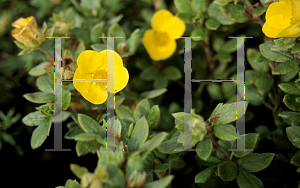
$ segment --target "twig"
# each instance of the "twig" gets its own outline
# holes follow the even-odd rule
[[[218,150],[226,161],[230,161],[230,158],[229,160],[224,150],[223,149],[218,143],[212,136],[211,134],[207,135],[209,137],[212,142],[214,148]]]
[[[47,59],[52,63],[54,62],[54,58],[42,45],[41,47],[42,51],[46,54]]]

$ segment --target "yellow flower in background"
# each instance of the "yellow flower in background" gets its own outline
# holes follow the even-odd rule
[[[73,80],[107,79],[107,50],[99,52],[91,50],[84,51],[78,56],[77,61],[78,68],[76,70],[74,75]],[[78,90],[85,99],[94,104],[100,104],[104,103],[107,99],[107,82],[99,82],[95,81],[83,82],[78,82],[74,81],[73,83],[76,90]],[[121,57],[114,50],[114,61],[115,73],[114,71],[115,76],[114,78],[115,82],[114,87],[114,91],[108,91],[112,93],[116,93],[122,90],[127,84],[129,79],[129,75],[127,69],[123,66],[123,62]]]
[[[152,30],[149,29],[145,31],[143,38],[143,43],[149,55],[153,60],[157,61],[166,59],[170,57],[174,52],[176,48],[176,37],[181,37],[185,31],[186,27],[184,22],[178,18],[173,15],[167,10],[158,10],[153,16],[151,22]]]
[[[271,38],[288,37],[296,37],[300,35],[300,10],[299,12],[300,4],[300,0],[279,0],[279,2],[275,2],[270,5],[267,10],[266,15],[266,21],[262,29],[265,35]]]
[[[17,41],[23,44],[26,42],[29,42],[37,38],[37,34],[40,32],[37,26],[37,23],[35,17],[31,16],[30,17],[24,18],[20,18],[14,22],[12,24],[13,27],[15,27],[11,34]]]

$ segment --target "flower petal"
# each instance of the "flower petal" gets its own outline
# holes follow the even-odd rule
[[[107,87],[109,92],[112,93],[116,93],[120,91],[124,88],[125,88],[128,82],[129,78],[129,74],[126,68],[122,66],[118,66],[120,65],[116,66],[115,67],[115,77],[114,88],[114,92],[109,86]]]
[[[152,18],[151,23],[153,30],[158,31],[164,31],[168,33],[171,38],[180,37],[184,34],[186,27],[184,22],[178,18],[173,15],[172,13],[167,10],[159,10],[154,14]]]
[[[103,57],[101,56],[99,52],[91,50],[86,50],[81,53],[80,54],[77,59],[77,63],[78,67],[82,73],[92,73],[98,69],[100,67],[101,67],[104,61],[103,62]]]
[[[299,21],[300,21],[300,10],[299,12],[300,5],[300,1],[298,0],[293,0],[291,1],[292,5],[292,9],[293,23],[295,23]]]
[[[107,52],[110,51],[114,53],[114,66],[121,65],[119,66],[123,66],[123,61],[119,54],[112,50],[104,50],[100,52],[99,53],[103,59],[103,63],[101,67],[99,68],[104,69],[108,68],[107,67],[106,64],[107,66]]]
[[[85,99],[94,104],[100,104],[104,103],[107,99],[107,91],[102,89],[98,89],[96,90],[92,90],[89,92],[85,93],[81,93],[81,94]]]
[[[29,22],[32,18],[35,18],[32,16],[25,18],[22,17],[12,23],[12,26],[20,29],[23,27],[27,26]]]
[[[32,40],[29,36],[29,35],[24,34],[24,30],[18,29],[13,29],[11,33],[12,36],[19,42],[23,44],[26,42],[28,42]]]
[[[146,30],[143,37],[143,41],[142,41],[148,53],[151,58],[152,59],[156,61],[163,60],[168,58],[174,53],[176,48],[176,44],[175,40],[169,40],[162,46],[157,43],[157,39],[154,34],[154,31],[152,30]]]
[[[262,29],[263,33],[267,36],[271,38],[278,38],[278,34],[282,31],[286,29],[286,28],[290,26],[290,19],[288,17],[281,15],[275,15],[267,19],[267,20],[264,25]]]
[[[76,70],[74,75],[73,80],[75,80],[73,83],[74,86],[76,90],[77,90],[81,93],[85,93],[89,92],[89,88],[91,83],[89,82],[77,82],[76,80],[91,79],[91,74],[81,73],[80,69],[78,67],[77,70]]]
[[[277,15],[281,15],[292,18],[292,7],[285,2],[286,1],[282,1],[280,2],[275,2],[271,4],[270,5],[267,10],[266,15],[266,20],[270,19],[272,16]]]
[[[300,21],[299,21],[295,23],[286,28],[278,34],[276,38],[283,37],[296,37],[300,35],[300,30],[298,26],[300,25]]]

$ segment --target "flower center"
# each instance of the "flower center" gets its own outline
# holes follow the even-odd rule
[[[93,73],[91,73],[91,78],[94,79],[98,79],[94,82],[92,82],[90,83],[98,86],[99,86],[104,90],[108,89],[107,88],[106,81],[102,82],[100,81],[103,79],[107,79],[107,77],[106,70],[102,69],[99,69],[97,70]]]
[[[154,31],[154,35],[156,44],[160,46],[166,45],[167,44],[169,40],[169,36],[167,32],[160,32]]]

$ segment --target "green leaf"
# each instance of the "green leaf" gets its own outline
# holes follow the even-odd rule
[[[288,61],[292,59],[293,59],[293,55],[289,52],[284,50],[272,50],[272,47],[276,44],[273,42],[266,42],[260,45],[259,46],[260,51],[263,56],[272,61],[283,62]]]
[[[164,77],[169,80],[177,80],[181,78],[182,76],[181,72],[180,71],[177,67],[173,66],[169,66],[164,69],[163,70]]]
[[[67,110],[70,104],[71,98],[71,92],[69,91],[67,91],[63,93],[62,98],[62,110]]]
[[[297,154],[293,156],[291,160],[291,164],[296,165],[294,166],[300,167],[300,154]]]
[[[196,15],[198,14],[196,13],[200,14],[207,10],[208,6],[208,1],[206,0],[192,0],[191,5],[192,9],[193,8],[195,16]]]
[[[196,147],[197,150],[201,150],[202,151],[197,151],[197,154],[201,159],[206,160],[210,155],[213,147],[212,144],[211,140],[207,137],[204,137],[202,141],[198,142],[197,146]]]
[[[133,55],[136,51],[138,47],[140,42],[139,37],[139,35],[140,29],[135,29],[131,34],[129,39],[127,41],[128,44],[128,48],[130,55]]]
[[[161,132],[159,133],[152,138],[141,145],[139,149],[141,151],[151,151],[161,144],[161,142],[165,139],[168,134],[169,133],[163,132]]]
[[[43,115],[42,114],[40,111],[34,111],[36,112],[32,112],[26,115],[22,120],[23,123],[28,126],[36,126],[40,125],[48,119],[48,117]]]
[[[126,165],[126,177],[124,178],[128,179],[128,178],[132,173],[134,171],[142,172],[144,167],[143,164],[143,160],[140,155],[136,155],[134,156],[129,158]]]
[[[286,94],[283,99],[283,101],[288,108],[294,111],[300,111],[300,102],[299,104],[296,100],[296,98],[300,97],[296,95]]]
[[[192,23],[193,15],[191,13],[187,13],[177,12],[175,16],[179,18],[181,20],[186,23]]]
[[[44,74],[45,73],[46,73],[45,69],[43,68],[45,67],[50,64],[49,63],[49,62],[43,62],[39,64],[31,69],[28,73],[29,75],[37,77],[38,76],[40,76]]]
[[[162,89],[158,89],[150,91],[148,91],[141,93],[141,97],[144,98],[150,99],[155,98],[161,95],[167,91],[168,90],[164,88]]]
[[[90,35],[90,38],[93,43],[99,42],[100,40],[100,38],[99,38],[101,35],[103,27],[105,23],[103,21],[99,23],[98,23],[92,27]]]
[[[279,78],[281,82],[288,82],[292,79],[297,75],[298,75],[299,71],[300,71],[300,67],[297,67],[296,69],[291,72],[287,73],[288,74],[279,75]]]
[[[142,186],[142,188],[164,188],[168,186],[171,182],[174,177],[174,175],[169,175],[159,180],[151,182],[152,183],[148,183]]]
[[[246,15],[244,13],[244,7],[241,5],[228,4],[221,7],[220,8],[223,14],[228,18],[234,21],[235,22],[239,23],[243,23],[247,21],[248,19]]]
[[[258,93],[262,95],[265,93],[267,93],[273,86],[274,81],[273,77],[269,74],[262,74],[257,76],[256,82],[254,82],[254,84],[257,88]]]
[[[52,118],[52,122],[63,122],[67,120],[72,114],[71,112],[66,111],[62,111],[61,116],[59,115],[55,116]]]
[[[252,70],[246,70],[245,73],[245,85],[249,85],[253,84],[256,80],[258,76],[258,73],[256,71]],[[223,82],[226,83],[228,82]]]
[[[48,93],[40,92],[37,92],[33,93],[28,93],[24,95],[23,96],[29,101],[35,103],[45,103],[52,102],[54,99],[54,93]]]
[[[217,101],[223,101],[223,97],[221,88],[220,84],[215,83],[211,83],[207,85],[207,91],[211,97]]]
[[[169,140],[162,142],[157,148],[160,152],[168,154],[171,154],[180,152],[179,150],[175,151],[175,149],[183,149],[183,145],[182,143],[178,143],[177,140],[178,140],[178,136],[176,137],[174,137]]]
[[[144,116],[147,118],[150,110],[150,106],[148,100],[146,99],[144,99],[140,101],[137,105],[133,114],[133,115],[135,122],[139,122],[137,121]],[[148,127],[148,124],[147,125]]]
[[[255,145],[256,145],[257,141],[259,135],[255,133],[247,133],[249,134],[245,134],[245,144],[245,149],[254,149]],[[254,151],[233,151],[234,156],[239,157],[237,158],[243,157],[249,154]],[[234,141],[233,140],[231,149],[236,149],[236,141]],[[240,135],[240,136],[244,136],[244,135]]]
[[[238,165],[236,163],[229,161],[225,161],[221,163],[218,166],[218,176],[224,181],[231,181],[235,179],[236,179],[238,172]]]
[[[179,12],[186,13],[190,14],[193,13],[193,8],[192,10],[191,4],[189,0],[174,0],[174,3],[176,7]]]
[[[214,110],[211,115],[212,116],[217,114],[221,114],[221,116],[215,123],[215,125],[220,124],[226,124],[235,121],[235,120],[240,118],[242,114],[241,115],[236,117],[236,102],[232,103],[226,103],[228,104],[219,103],[217,107]],[[240,107],[244,107],[244,103],[243,101],[239,101],[238,103],[237,101],[237,106]],[[245,101],[245,112],[247,109],[248,103],[249,102]]]
[[[250,49],[247,50],[247,57],[248,61],[253,69],[254,70],[257,72],[263,73],[267,73],[269,69],[269,67],[268,62],[263,62],[257,61],[257,57],[258,57],[260,53],[255,49],[250,48]]]
[[[257,17],[262,15],[263,14],[264,14],[267,9],[267,7],[261,6],[260,7],[256,7],[254,10],[252,15],[254,16],[252,17]]]
[[[224,125],[223,124],[219,124],[214,126],[214,132],[215,136],[216,136],[221,139],[223,140],[230,141],[236,140],[236,128],[232,125],[228,124]]]
[[[286,133],[288,138],[292,143],[294,146],[300,148],[300,143],[295,139],[299,139],[300,137],[300,127],[298,126],[294,126],[290,127],[287,127],[286,129]]]
[[[291,53],[296,53],[300,52],[300,43],[296,43],[298,44],[295,44],[291,51]]]
[[[83,133],[85,132],[79,127],[77,126],[71,129],[65,134],[64,138],[67,139],[74,139],[76,135]]]
[[[247,171],[250,172],[258,172],[264,169],[268,166],[269,166],[273,159],[275,154],[271,153],[266,153],[260,154],[254,153],[250,153],[250,154],[246,156],[241,158],[238,160],[238,164],[242,169]]]
[[[126,40],[126,36],[122,28],[122,27],[119,26],[119,24],[114,24],[112,25],[108,28],[107,36],[108,35],[110,37],[122,37],[124,38],[116,39],[115,38],[116,42],[117,43],[118,43],[117,41],[121,42],[125,42]]]
[[[16,142],[12,135],[9,134],[5,132],[2,132],[2,135],[1,135],[4,142],[5,142],[13,146],[17,145],[16,144]]]
[[[123,105],[119,105],[121,106],[116,107],[116,112],[117,116],[123,120],[125,122],[129,124],[134,122],[133,113],[131,109],[127,106]]]
[[[210,17],[212,18],[208,18],[205,23],[206,28],[210,30],[216,30],[221,24],[217,19]]]
[[[210,178],[216,170],[217,168],[217,166],[213,166],[209,167],[203,170],[195,176],[195,183],[205,183],[209,178],[210,180]]]
[[[78,156],[82,156],[88,153],[92,152],[96,152],[100,147],[100,143],[95,140],[91,140],[93,141],[78,141],[76,145],[76,151]]]
[[[281,90],[289,94],[296,95],[300,95],[300,89],[290,84],[286,83],[282,83],[278,85]]]
[[[75,164],[71,164],[70,167],[71,171],[74,173],[77,178],[81,179],[83,175],[84,174],[88,172],[88,169],[84,167],[80,167],[79,165]]]
[[[140,77],[142,79],[147,81],[151,81],[155,79],[159,74],[159,72],[160,72],[158,68],[154,66],[150,66],[146,68],[141,72]]]
[[[168,163],[164,163],[164,164],[155,165],[154,173],[155,172],[164,172],[168,170],[169,168],[169,164]]]
[[[154,128],[157,124],[159,122],[160,116],[160,110],[158,106],[159,105],[155,105],[151,107],[149,114],[147,118],[147,120],[149,127],[150,130]]]
[[[262,188],[263,186],[262,181],[260,179],[248,172],[240,169],[239,172],[239,173],[237,177],[237,182],[240,188],[250,188],[248,187],[255,188]]]
[[[98,135],[93,133],[80,133],[82,134],[78,134],[74,136],[75,141],[90,141],[95,140],[102,144],[106,144],[106,141]]]
[[[193,30],[191,34],[191,37],[201,37],[199,38],[192,38],[192,40],[196,41],[200,41],[207,37],[208,33],[206,28],[201,26],[197,26],[199,27],[195,27]]]
[[[90,117],[83,114],[78,114],[78,119],[79,125],[81,129],[88,133],[94,133],[100,135],[101,137],[105,137],[106,133],[105,128],[101,126],[100,125],[100,124]]]
[[[299,66],[299,62],[296,60],[289,60],[289,61],[281,63],[273,69],[272,74],[279,75],[288,73],[294,70]]]
[[[33,131],[31,139],[31,145],[32,149],[35,149],[41,146],[44,142],[49,134],[52,122],[51,121],[52,117],[49,117],[45,120]]]
[[[261,96],[257,91],[257,90],[254,86],[250,85],[246,85],[245,88],[245,98],[247,102],[248,100],[250,104],[256,106],[258,106],[262,104],[263,100],[262,94]]]
[[[80,187],[80,184],[75,180],[68,179],[66,182],[65,187],[68,188],[76,188]]]
[[[102,166],[102,165],[107,167],[107,171],[109,174],[109,178],[110,176],[108,183],[110,186],[111,187],[122,187],[126,184],[124,174],[122,172],[120,168],[118,168],[118,166],[108,161],[103,161],[99,160],[98,162],[98,166]]]
[[[155,89],[162,89],[167,87],[168,83],[168,81],[164,75],[161,74],[157,76],[154,81],[153,86]]]
[[[145,117],[143,117],[139,119],[136,124],[131,135],[131,137],[128,144],[128,149],[130,152],[134,152],[134,151],[138,150],[138,149],[146,140],[148,136],[149,129],[147,121]]]
[[[96,51],[99,52],[107,49],[107,45],[105,44],[98,43],[91,45],[91,48]]]

